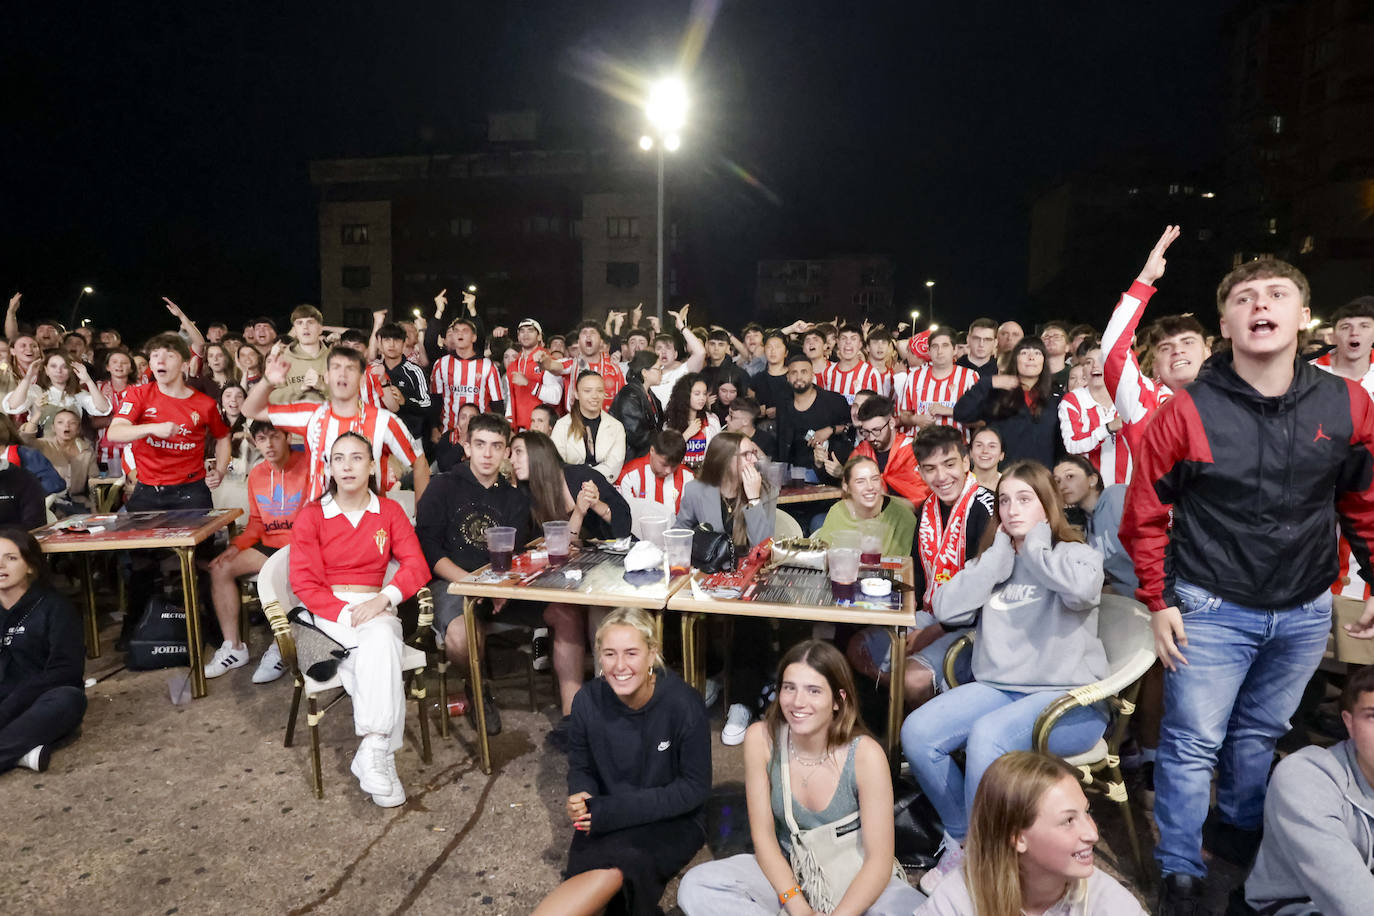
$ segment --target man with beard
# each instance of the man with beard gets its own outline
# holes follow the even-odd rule
[[[791,465],[810,469],[809,479],[815,483],[814,449],[848,424],[849,420],[848,404],[841,395],[814,386],[815,373],[812,358],[804,354],[794,354],[787,360],[787,379],[794,396],[778,405],[777,427],[779,459]]]

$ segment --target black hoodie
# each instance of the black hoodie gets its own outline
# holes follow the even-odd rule
[[[0,727],[4,726],[29,707],[38,696],[51,688],[63,686],[84,687],[84,646],[80,617],[68,601],[56,592],[44,586],[34,584],[10,609],[0,608]]]
[[[1141,584],[1136,594],[1152,611],[1178,605],[1172,584],[1179,577],[1236,604],[1259,609],[1287,609],[1311,600],[1329,588],[1338,576],[1337,521],[1351,546],[1366,581],[1374,582],[1369,555],[1374,529],[1374,402],[1358,384],[1295,360],[1294,379],[1287,392],[1277,397],[1264,397],[1236,374],[1230,351],[1209,358],[1195,382],[1160,408],[1144,431],[1119,535],[1132,558]]]

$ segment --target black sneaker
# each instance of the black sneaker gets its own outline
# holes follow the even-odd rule
[[[571,716],[563,716],[548,734],[547,743],[560,753],[567,754],[569,745],[569,734]]]
[[[501,716],[489,686],[484,684],[483,688],[484,708],[487,736],[499,735],[502,729]],[[465,684],[464,691],[467,702],[466,716],[471,725],[476,729],[476,709],[470,684]]]
[[[1251,830],[1238,827],[1215,818],[1210,820],[1204,825],[1203,836],[1203,846],[1212,854],[1240,868],[1248,869],[1255,859],[1262,837],[1262,829]]]
[[[1184,874],[1170,874],[1163,876],[1156,916],[1205,916],[1203,885],[1202,879]]]
[[[532,647],[532,669],[541,673],[550,669],[551,663],[551,642],[547,628],[541,627],[533,630]]]

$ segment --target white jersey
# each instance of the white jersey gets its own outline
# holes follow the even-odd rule
[[[961,366],[954,366],[945,377],[936,377],[934,368],[928,364],[910,373],[897,401],[897,410],[920,414],[926,412],[929,407],[939,405],[952,408],[961,396],[977,384],[979,377],[977,372]],[[955,421],[952,416],[935,416],[935,424],[955,427],[964,433],[964,427]]]

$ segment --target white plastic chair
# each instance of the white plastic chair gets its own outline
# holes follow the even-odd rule
[[[798,521],[785,511],[780,508],[775,510],[775,524],[773,538],[777,540],[803,537],[803,531]]]

